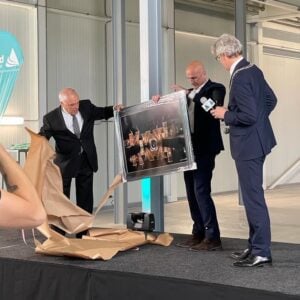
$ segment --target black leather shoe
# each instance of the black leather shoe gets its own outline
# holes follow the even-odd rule
[[[251,250],[248,248],[243,251],[241,252],[232,252],[230,256],[232,258],[236,260],[243,260],[247,258],[251,253]]]
[[[82,236],[87,234],[88,230],[86,230],[81,232],[80,232],[76,234],[76,238],[81,239],[82,237]]]
[[[238,267],[261,267],[265,265],[271,266],[272,264],[272,258],[270,257],[265,257],[259,256],[249,255],[246,259],[234,262],[233,265],[233,266]]]

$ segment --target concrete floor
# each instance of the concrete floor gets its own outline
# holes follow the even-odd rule
[[[272,241],[286,242],[300,244],[300,184],[294,184],[292,185],[282,186],[265,192],[266,200],[268,204],[271,221]],[[228,193],[224,194],[213,195],[216,207],[222,237],[242,238],[247,239],[248,235],[248,227],[243,206],[238,205],[238,198],[237,193]],[[192,226],[187,200],[181,200],[179,201],[165,204],[165,232],[190,234]],[[114,227],[119,225],[113,224],[113,210],[101,210],[96,219],[95,226],[104,227]],[[134,208],[129,211],[135,211]]]

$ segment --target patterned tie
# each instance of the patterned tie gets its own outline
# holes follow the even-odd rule
[[[76,138],[80,138],[80,130],[79,126],[78,121],[75,115],[73,115],[73,124],[74,134],[78,137]]]

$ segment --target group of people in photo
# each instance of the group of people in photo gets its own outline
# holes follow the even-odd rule
[[[192,61],[186,66],[185,75],[191,87],[187,88],[177,84],[172,85],[173,91],[185,90],[188,116],[196,169],[183,171],[186,193],[193,225],[191,235],[176,246],[193,251],[219,251],[223,249],[220,229],[215,206],[211,193],[211,185],[216,158],[224,149],[220,123],[224,122],[229,129],[230,151],[235,164],[249,228],[249,235],[245,249],[231,253],[234,267],[256,267],[272,264],[270,220],[263,189],[263,166],[266,158],[276,143],[269,117],[277,102],[277,98],[265,78],[260,68],[243,57],[242,43],[233,35],[223,34],[212,45],[211,52],[215,59],[229,72],[230,82],[228,93],[228,105],[224,106],[226,91],[224,84],[210,80],[203,62],[196,60]],[[48,139],[54,138],[56,155],[54,160],[61,172],[63,183],[63,193],[70,199],[71,181],[75,179],[77,205],[91,214],[94,206],[93,193],[93,175],[98,169],[98,161],[94,135],[94,125],[96,120],[108,119],[114,117],[114,110],[120,111],[124,108],[122,104],[103,107],[96,106],[89,100],[82,100],[75,89],[67,87],[58,92],[59,106],[45,115],[39,134]],[[0,170],[7,189],[0,189],[0,228],[31,228],[39,226],[46,220],[46,213],[34,187],[20,167],[1,145],[0,150]],[[209,109],[203,108],[204,100],[211,99],[214,105]],[[151,100],[157,104],[162,96],[154,95]],[[76,234],[79,239],[87,231]],[[58,228],[53,228],[60,233],[65,234]],[[128,144],[131,139],[128,134]]]

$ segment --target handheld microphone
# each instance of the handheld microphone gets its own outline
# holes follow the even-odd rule
[[[208,112],[213,108],[215,107],[216,103],[215,101],[210,98],[207,99],[206,97],[201,97],[200,101],[202,105],[202,108],[207,112]]]

